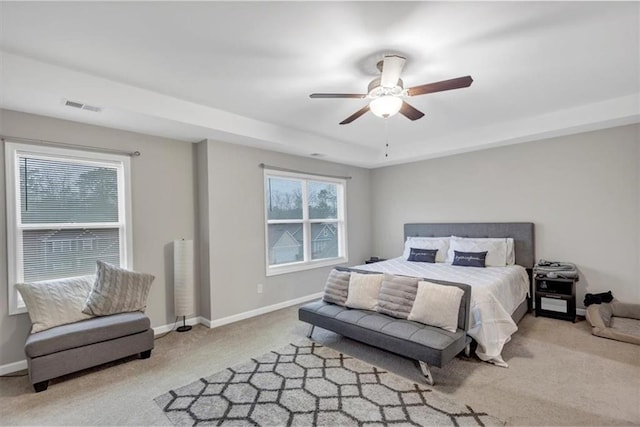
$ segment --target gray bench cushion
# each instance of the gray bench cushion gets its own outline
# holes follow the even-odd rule
[[[25,346],[25,353],[32,358],[114,339],[146,331],[150,328],[150,320],[141,312],[130,312],[95,318],[74,323],[55,327],[38,333],[32,334],[28,337]]]
[[[403,319],[398,319],[376,312],[364,310],[355,310],[320,301],[306,304],[299,309],[299,319],[346,336],[400,354],[438,366],[441,366],[462,350],[468,341],[464,330],[459,329],[454,333],[442,329]]]

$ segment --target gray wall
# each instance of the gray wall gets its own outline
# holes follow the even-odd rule
[[[403,245],[403,224],[407,222],[477,222],[526,221],[535,223],[536,258],[570,261],[578,265],[582,277],[578,285],[578,306],[582,306],[584,293],[611,290],[619,300],[640,303],[640,165],[640,125],[621,127],[406,164],[372,170],[374,253],[391,258],[401,254]]]
[[[210,199],[209,195],[208,168],[208,151],[207,140],[194,145],[194,151],[196,158],[196,172],[197,176],[196,181],[197,195],[196,199],[197,231],[194,243],[198,250],[195,254],[197,270],[197,275],[199,287],[198,292],[197,306],[199,315],[206,319],[211,319],[210,294],[210,264],[209,260],[210,252],[210,246],[209,205]]]
[[[329,267],[267,277],[265,273],[265,249],[263,175],[260,163],[308,172],[354,177],[347,184],[347,223],[349,264],[360,264],[371,255],[370,171],[365,169],[225,143],[209,141],[207,145],[208,171],[210,261],[211,321],[322,291]],[[262,294],[257,293],[257,283],[261,283],[265,286]]]
[[[112,148],[132,151],[139,150],[143,155],[132,158],[133,257],[134,269],[156,275],[150,294],[147,312],[154,326],[173,323],[175,316],[173,312],[172,253],[172,240],[179,238],[194,238],[194,160],[192,144],[161,138],[11,111],[0,110],[0,133],[4,135],[59,141],[87,146]],[[24,359],[23,346],[30,324],[27,314],[7,315],[6,217],[4,143],[0,148],[0,268],[0,358],[0,365]]]

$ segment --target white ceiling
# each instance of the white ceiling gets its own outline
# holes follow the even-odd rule
[[[320,152],[327,159],[370,168],[640,121],[640,2],[220,2],[60,3],[0,2],[0,48],[2,55],[0,107],[191,141],[209,138],[303,155]],[[470,88],[413,97],[407,101],[427,115],[414,123],[399,114],[386,121],[369,114],[344,127],[337,124],[367,103],[357,99],[309,99],[311,92],[365,93],[368,82],[378,74],[374,64],[386,53],[401,53],[408,58],[402,77],[407,87],[471,74],[475,82]],[[63,106],[63,98],[103,107],[101,114],[76,110]],[[390,145],[388,158],[384,158],[386,138]]]

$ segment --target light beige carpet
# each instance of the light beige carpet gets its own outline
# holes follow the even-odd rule
[[[510,368],[500,368],[472,359],[457,358],[442,369],[432,368],[437,390],[454,400],[482,410],[512,425],[640,425],[640,346],[593,337],[586,322],[575,323],[527,315],[519,325],[520,329],[506,346],[503,355]],[[297,309],[293,307],[216,329],[199,326],[186,333],[172,333],[156,342],[156,346],[149,360],[133,360],[72,375],[52,382],[47,391],[35,395],[26,377],[0,379],[0,425],[170,425],[169,421],[153,399],[171,389],[196,381],[205,373],[213,373],[303,338],[308,327],[297,320]],[[421,381],[420,371],[410,360],[348,340],[317,328],[313,336],[315,341],[412,381]]]

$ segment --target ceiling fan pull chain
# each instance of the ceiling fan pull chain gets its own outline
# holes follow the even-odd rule
[[[386,118],[384,118],[385,128],[385,158],[388,158],[389,147],[389,143],[388,124],[388,117]]]

